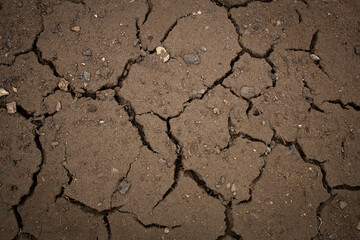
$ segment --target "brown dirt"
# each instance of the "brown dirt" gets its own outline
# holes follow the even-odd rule
[[[10,94],[0,97],[0,210],[0,239],[275,239],[360,239],[360,162],[360,100],[359,96],[360,34],[360,2],[355,0],[261,0],[200,0],[194,1],[134,0],[118,1],[70,0],[9,1],[1,0],[0,5],[0,86]],[[183,57],[188,54],[198,54],[200,64],[187,64]],[[6,109],[10,102],[16,102],[17,112],[12,114]],[[157,54],[157,46],[163,46],[167,53]]]

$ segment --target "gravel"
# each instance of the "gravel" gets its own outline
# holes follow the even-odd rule
[[[83,75],[85,80],[88,81],[92,80],[91,79],[91,74],[89,72],[85,71]]]
[[[84,57],[85,56],[92,56],[92,52],[91,49],[87,48],[85,48],[82,53]]]
[[[197,65],[200,64],[201,60],[199,56],[195,53],[191,53],[191,54],[184,55],[184,57],[183,58],[186,63],[189,64]]]

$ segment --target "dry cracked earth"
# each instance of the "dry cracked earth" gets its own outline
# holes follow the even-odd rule
[[[356,0],[173,0],[129,0],[121,1],[101,0],[40,0],[34,1],[2,0],[0,4],[0,117],[1,121],[0,148],[0,239],[288,239],[360,239],[360,79],[360,2]]]

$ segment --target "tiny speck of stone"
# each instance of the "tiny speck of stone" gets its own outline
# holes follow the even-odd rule
[[[339,203],[339,207],[342,209],[345,209],[343,208],[347,207],[348,204],[344,201],[340,201]]]
[[[79,32],[81,30],[80,26],[75,26],[70,29],[75,32]]]
[[[360,55],[360,45],[356,46],[355,45],[354,50],[356,55]]]
[[[61,110],[62,106],[60,102],[58,101],[56,105],[56,111],[59,112]]]
[[[205,46],[201,46],[200,49],[201,51],[206,52],[207,50]]]
[[[235,183],[233,183],[231,187],[231,192],[236,192],[237,189]]]
[[[167,227],[164,228],[164,233],[167,234],[170,232],[170,229]]]
[[[84,57],[85,56],[92,56],[92,52],[91,49],[87,48],[85,48],[82,53]]]
[[[140,41],[139,39],[135,39],[133,42],[133,45],[136,46],[137,46]]]

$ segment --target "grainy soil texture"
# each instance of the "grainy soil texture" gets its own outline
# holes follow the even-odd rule
[[[357,240],[360,236],[360,0],[58,0],[0,0],[0,239],[86,239],[101,240],[154,239],[255,240],[270,239]]]

